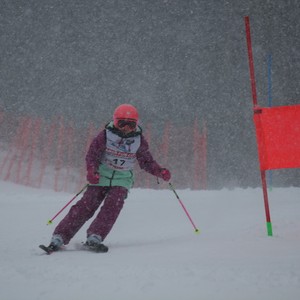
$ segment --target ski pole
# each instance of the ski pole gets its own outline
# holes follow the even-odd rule
[[[171,189],[174,193],[180,204],[188,218],[194,228],[196,234],[199,234],[200,232],[199,230],[195,225],[191,217],[183,203],[179,197],[172,184],[169,181],[169,185]]]
[[[72,201],[86,189],[89,185],[90,184],[86,184],[71,200],[59,211],[58,211],[54,217],[47,222],[47,226],[48,225],[52,224],[54,219],[69,205]]]

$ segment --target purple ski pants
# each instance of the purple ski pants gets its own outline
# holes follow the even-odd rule
[[[73,205],[68,213],[55,229],[53,234],[57,234],[61,236],[65,245],[68,243],[84,224],[88,220],[91,218],[102,203],[104,201],[98,214],[87,230],[87,235],[96,234],[102,237],[102,240],[104,240],[112,228],[121,211],[128,192],[126,188],[118,186],[109,187],[93,186],[89,186],[81,199],[74,205]]]

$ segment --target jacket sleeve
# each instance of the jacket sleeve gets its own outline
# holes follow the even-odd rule
[[[144,137],[145,136],[141,135],[141,144],[136,154],[137,156],[138,163],[140,167],[140,168],[153,175],[156,176],[160,177],[162,168],[161,167],[153,158],[151,152],[150,154],[148,143]]]
[[[95,137],[91,143],[87,153],[86,156],[86,165],[87,169],[90,167],[95,168],[93,169],[97,170],[100,164],[102,156],[103,156],[105,150],[106,144],[106,135],[105,130],[103,130]]]

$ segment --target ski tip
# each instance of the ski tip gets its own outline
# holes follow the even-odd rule
[[[39,245],[39,248],[46,252],[46,254],[50,255],[53,251],[50,250],[47,246],[43,245]]]

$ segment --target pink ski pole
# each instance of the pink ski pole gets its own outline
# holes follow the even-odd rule
[[[71,200],[57,213],[56,214],[54,217],[47,222],[47,226],[48,225],[52,224],[54,219],[69,205],[72,201],[86,189],[89,184],[86,184]]]
[[[169,185],[171,189],[174,193],[180,204],[188,218],[194,228],[196,234],[199,234],[200,232],[200,231],[196,226],[193,221],[191,217],[183,203],[179,197],[172,184],[169,181]]]

